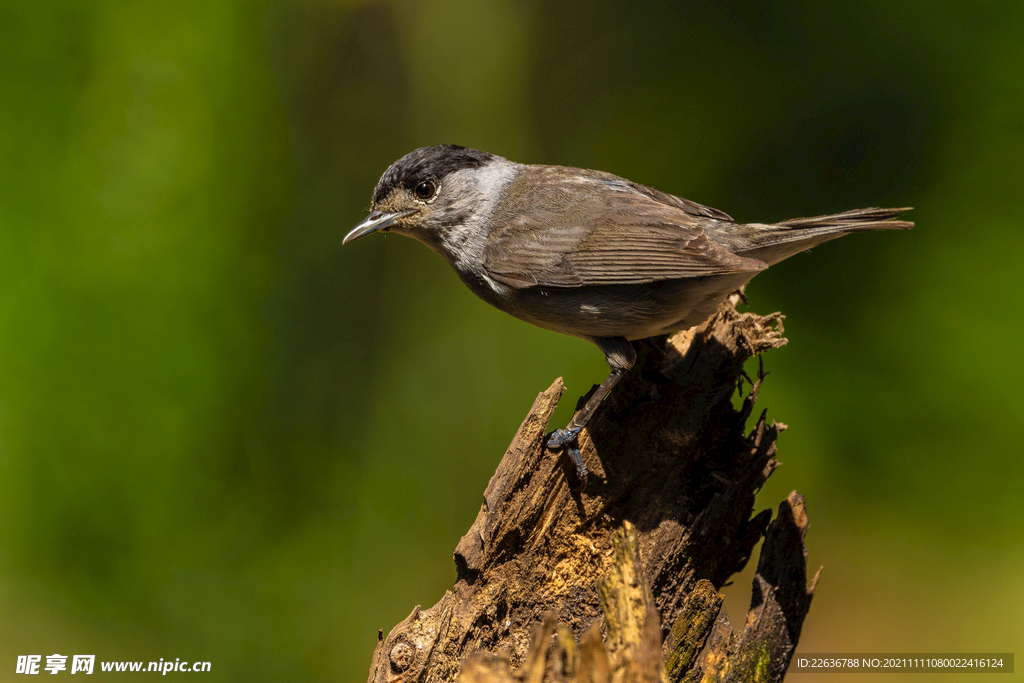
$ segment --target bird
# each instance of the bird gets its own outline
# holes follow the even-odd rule
[[[602,400],[637,359],[634,342],[694,327],[707,320],[727,297],[770,266],[824,242],[855,232],[910,229],[915,225],[898,217],[910,208],[866,208],[775,223],[740,223],[722,211],[605,172],[562,166],[521,164],[487,152],[457,145],[436,145],[419,148],[394,162],[382,175],[373,192],[370,214],[344,237],[343,244],[377,232],[401,234],[418,240],[443,257],[472,292],[494,307],[536,326],[592,342],[603,352],[611,372],[566,426],[547,435],[547,447],[567,450],[583,487],[588,473],[579,450],[579,435]]]

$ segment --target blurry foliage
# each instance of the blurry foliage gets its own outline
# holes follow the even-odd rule
[[[1021,3],[659,2],[464,0],[457,2],[6,3],[0,10],[0,617],[3,667],[23,653],[94,652],[102,659],[207,659],[216,680],[353,680],[365,675],[377,628],[393,626],[417,603],[432,604],[453,581],[451,550],[476,513],[488,477],[534,395],[563,373],[574,396],[605,376],[602,358],[590,345],[531,328],[475,301],[438,258],[410,240],[379,236],[341,249],[341,235],[363,216],[376,178],[394,159],[420,145],[456,141],[525,162],[597,167],[724,209],[741,220],[774,220],[869,205],[914,205],[912,233],[853,236],[771,269],[748,288],[756,311],[784,310],[791,346],[768,355],[762,406],[793,427],[781,440],[782,468],[761,495],[770,507],[795,487],[809,497],[811,562],[827,566],[801,643],[806,651],[1020,651],[1022,492],[1019,343],[1024,80]],[[733,609],[749,596],[746,578],[736,583]]]

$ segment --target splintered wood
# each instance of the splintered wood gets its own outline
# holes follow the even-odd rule
[[[754,496],[776,467],[776,438],[786,425],[768,422],[765,411],[747,430],[764,374],[752,380],[743,373],[744,362],[756,354],[784,345],[781,315],[739,314],[734,296],[705,324],[656,343],[638,343],[638,361],[597,411],[580,437],[581,451],[591,474],[584,490],[576,491],[575,469],[565,454],[544,447],[548,422],[565,389],[560,378],[537,397],[489,483],[479,515],[454,552],[458,581],[431,609],[417,609],[376,644],[369,676],[370,683],[465,681],[482,682],[659,683],[665,681],[781,681],[797,643],[818,576],[808,586],[804,542],[808,521],[802,497],[795,492],[782,502],[774,521],[770,510],[754,511]],[[717,590],[749,561],[754,547],[764,537],[750,609],[741,632],[733,633]],[[736,409],[730,399],[746,380],[749,389]]]

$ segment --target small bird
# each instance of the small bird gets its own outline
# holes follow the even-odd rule
[[[583,486],[588,473],[578,449],[578,436],[600,402],[637,359],[632,341],[687,329],[706,321],[728,296],[771,265],[821,243],[853,232],[911,229],[914,223],[896,219],[907,209],[866,208],[825,216],[793,219],[774,224],[739,223],[721,211],[604,172],[567,167],[519,164],[486,152],[454,145],[439,145],[417,149],[390,165],[375,187],[370,214],[344,237],[343,244],[375,232],[393,232],[415,238],[445,258],[471,292],[499,309],[534,325],[594,342],[605,355],[611,373],[564,429],[553,432],[546,443],[553,449],[567,447]]]

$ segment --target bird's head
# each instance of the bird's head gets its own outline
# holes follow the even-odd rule
[[[415,238],[443,255],[458,260],[461,245],[473,237],[486,238],[486,217],[504,189],[514,176],[517,165],[502,158],[482,151],[453,145],[437,145],[418,149],[401,158],[387,169],[375,188],[370,214],[344,237],[344,244],[374,232],[393,232]]]

